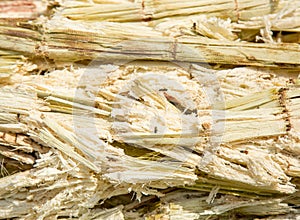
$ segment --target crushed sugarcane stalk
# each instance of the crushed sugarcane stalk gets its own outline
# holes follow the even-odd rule
[[[51,0],[43,1],[2,1],[0,9],[0,219],[87,219],[119,220],[130,219],[298,219],[300,215],[300,86],[299,8],[298,0],[259,1],[241,0],[186,1],[176,0],[143,1],[117,0]]]
[[[111,59],[118,60],[149,60],[191,62],[204,62],[222,64],[245,65],[277,67],[278,65],[295,66],[299,66],[299,45],[285,43],[279,44],[262,44],[247,42],[226,41],[206,38],[199,36],[187,36],[173,37],[163,36],[161,32],[152,30],[144,25],[139,25],[123,23],[90,23],[70,20],[59,17],[50,19],[50,21],[45,23],[40,31],[37,31],[21,27],[14,27],[0,26],[0,36],[1,48],[18,51],[28,55],[48,58],[57,62],[73,62],[85,59],[102,59],[106,60]],[[93,28],[96,24],[97,30]]]

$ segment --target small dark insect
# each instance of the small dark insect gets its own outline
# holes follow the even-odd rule
[[[247,151],[249,150],[242,150],[239,152],[246,154],[250,153]]]
[[[165,88],[161,88],[161,89],[158,90],[160,91],[165,91],[169,90]]]
[[[196,29],[196,22],[193,22],[193,27],[191,28]]]

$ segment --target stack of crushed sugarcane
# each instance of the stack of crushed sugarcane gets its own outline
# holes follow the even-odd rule
[[[175,0],[103,0],[85,1],[57,0],[39,1],[35,0],[7,1],[0,2],[0,219],[199,219],[300,219],[300,87],[300,4],[298,0],[259,1],[241,0],[195,0],[189,1]]]

